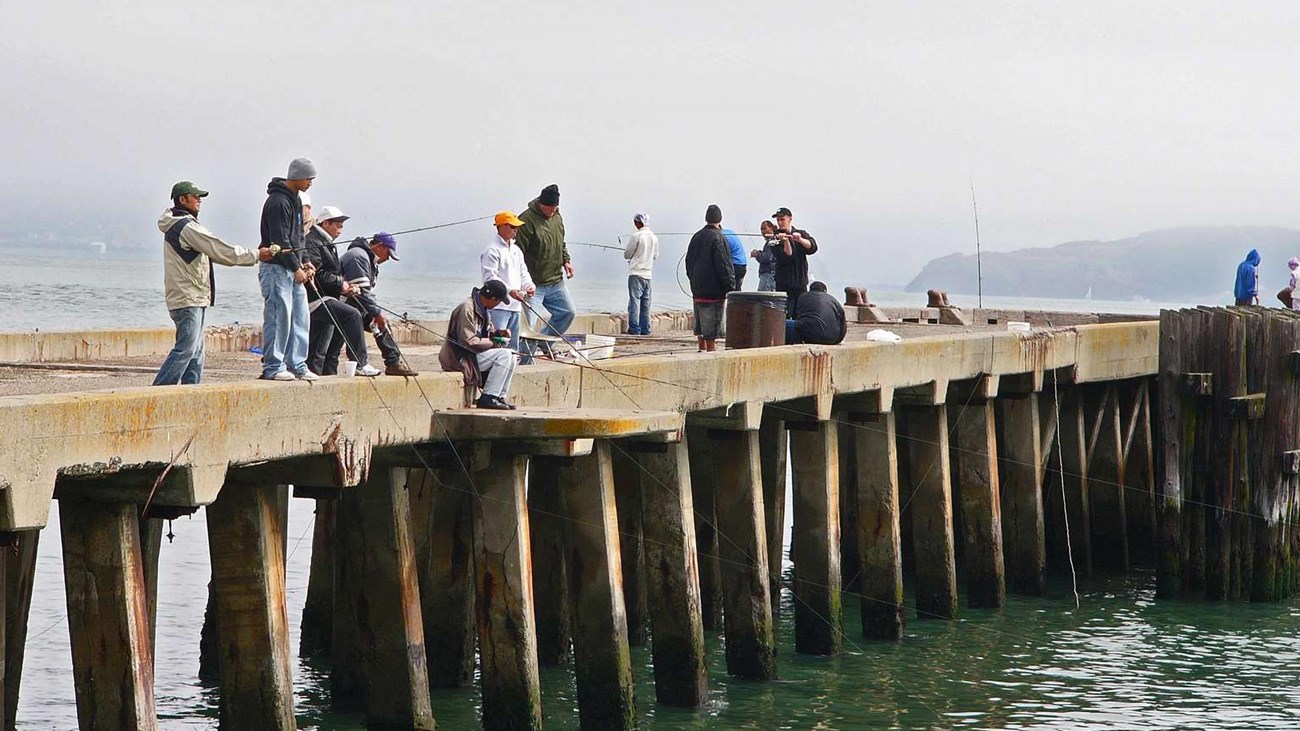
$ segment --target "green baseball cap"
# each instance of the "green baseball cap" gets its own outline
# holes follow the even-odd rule
[[[189,195],[196,195],[200,197],[206,197],[208,192],[200,189],[193,183],[189,181],[179,181],[171,188],[171,198],[174,200],[182,196]]]

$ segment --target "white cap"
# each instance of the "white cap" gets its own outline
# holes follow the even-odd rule
[[[300,201],[303,206],[311,206],[312,202],[310,196],[304,191],[299,193]]]
[[[322,223],[331,220],[347,221],[350,217],[344,214],[341,209],[335,206],[323,206],[320,210],[316,217],[317,222]]]
[[[634,222],[640,223],[644,225],[648,222],[648,217],[646,213],[639,212],[634,215]]]

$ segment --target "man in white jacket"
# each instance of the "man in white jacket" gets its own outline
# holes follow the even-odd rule
[[[625,247],[624,255],[629,267],[628,287],[629,293],[628,318],[628,334],[639,335],[650,335],[651,277],[653,265],[658,256],[659,250],[658,237],[648,228],[648,216],[644,213],[636,213],[633,220],[636,232],[631,235]]]
[[[494,330],[510,330],[509,349],[518,354],[521,307],[520,301],[534,295],[536,289],[523,257],[522,251],[515,243],[516,234],[523,221],[510,211],[501,211],[493,218],[497,233],[480,257],[483,283],[497,280],[506,285],[509,298],[500,302],[488,313]]]
[[[215,302],[213,262],[228,266],[249,266],[271,259],[271,248],[249,249],[227,243],[197,222],[202,200],[209,194],[188,180],[174,184],[171,193],[173,206],[163,212],[157,223],[166,243],[163,248],[165,301],[177,329],[176,343],[159,370],[152,385],[196,384],[200,382],[205,355],[203,330],[206,309]]]

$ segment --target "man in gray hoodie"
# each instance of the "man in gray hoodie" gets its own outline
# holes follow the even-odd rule
[[[180,181],[171,188],[172,206],[159,217],[158,226],[165,236],[163,249],[165,300],[171,317],[176,325],[176,344],[164,361],[152,385],[198,384],[201,379],[205,353],[203,331],[206,311],[215,301],[214,263],[230,266],[250,266],[270,259],[270,249],[254,251],[224,241],[197,222],[202,202],[208,193],[189,181]]]

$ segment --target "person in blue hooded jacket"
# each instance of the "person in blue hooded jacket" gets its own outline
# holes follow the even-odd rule
[[[1248,254],[1243,262],[1238,265],[1234,290],[1235,304],[1241,306],[1258,304],[1258,268],[1261,258],[1257,250],[1252,249]]]

